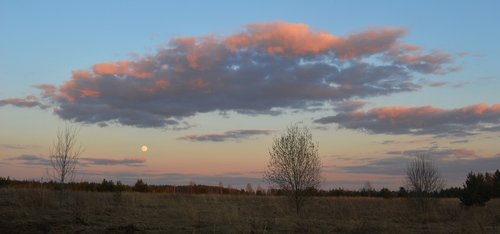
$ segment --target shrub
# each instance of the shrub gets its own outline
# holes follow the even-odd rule
[[[404,197],[408,196],[408,192],[404,187],[400,187],[398,193],[397,192],[398,197]]]
[[[484,206],[487,201],[490,200],[491,193],[491,189],[486,182],[484,175],[480,173],[476,174],[470,172],[467,177],[460,198],[462,205],[467,207],[475,205]]]
[[[122,201],[122,190],[123,192],[125,188],[121,182],[122,181],[117,181],[114,192],[113,193],[113,200],[115,204],[120,204]]]
[[[148,185],[145,183],[144,183],[142,179],[138,179],[134,186],[133,190],[137,192],[147,192],[148,190]]]
[[[497,171],[493,174],[492,189],[492,197],[496,198],[500,198],[500,170],[495,170]]]
[[[98,186],[98,191],[103,192],[113,192],[115,189],[115,185],[113,181],[112,180],[108,181],[105,179],[103,179],[103,180],[99,187]]]
[[[10,177],[4,178],[6,177],[0,177],[0,188],[6,187],[9,186],[10,182]]]
[[[392,192],[388,189],[387,188],[383,188],[379,191],[379,195],[380,197],[388,199],[393,197],[393,196]]]

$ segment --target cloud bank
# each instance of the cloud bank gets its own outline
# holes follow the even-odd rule
[[[230,131],[227,131],[223,133],[219,134],[215,134],[193,135],[189,135],[178,138],[182,140],[187,140],[195,142],[222,142],[231,140],[234,141],[251,138],[251,137],[261,135],[268,135],[272,133],[272,131],[270,130],[234,130]]]
[[[0,100],[0,107],[3,106],[10,105],[18,107],[39,107],[43,109],[45,109],[49,107],[48,105],[42,104],[39,100],[38,102],[39,97],[32,95],[22,98],[13,98]]]
[[[406,166],[415,154],[424,154],[434,161],[439,170],[446,179],[454,186],[459,185],[458,183],[462,183],[469,172],[484,172],[497,170],[500,163],[500,154],[489,157],[485,157],[472,150],[464,148],[457,149],[420,149],[404,151],[392,151],[386,152],[387,156],[383,158],[374,158],[370,160],[365,164],[361,165],[347,166],[339,167],[345,172],[359,174],[374,174],[400,176],[403,178],[406,172]]]
[[[315,120],[316,123],[324,124],[335,123],[344,128],[365,131],[370,133],[385,134],[398,134],[421,135],[429,134],[437,136],[463,136],[472,135],[478,132],[485,132],[500,128],[500,104],[490,105],[482,104],[478,104],[454,109],[443,109],[430,106],[411,107],[401,106],[390,106],[371,109],[367,111],[355,111],[337,114],[337,115],[325,117]]]
[[[42,147],[38,145],[34,145],[16,144],[0,144],[0,148],[16,150],[20,150],[33,149],[41,148]]]
[[[146,162],[146,158],[134,158],[118,159],[98,158],[79,158],[79,163],[83,165],[104,165],[113,166],[117,165],[132,166],[142,166]]]
[[[28,155],[24,154],[16,157],[6,159],[9,160],[16,161],[26,165],[35,165],[50,166],[50,161],[48,158],[35,155]]]
[[[376,28],[345,35],[337,35],[313,29],[307,25],[282,22],[248,24],[241,32],[226,36],[207,36],[176,38],[171,40],[167,46],[159,49],[152,54],[130,60],[96,63],[91,68],[74,71],[70,79],[61,85],[47,84],[36,85],[42,94],[37,97],[0,100],[0,106],[11,105],[26,107],[52,107],[55,114],[63,119],[103,126],[114,123],[138,127],[166,127],[178,125],[182,119],[199,113],[233,111],[245,114],[279,114],[282,109],[304,109],[309,105],[328,102],[334,102],[417,90],[422,87],[415,80],[415,75],[438,74],[454,71],[452,55],[436,50],[427,51],[415,45],[405,43],[401,40],[408,32],[402,28]]]
[[[118,166],[116,165],[132,166],[134,167],[144,165],[147,159],[143,158],[132,158],[120,159],[98,158],[79,158],[78,163],[81,166],[95,165],[99,165]],[[10,161],[15,161],[22,164],[26,165],[51,166],[50,158],[41,156],[33,155],[22,155],[6,159]]]

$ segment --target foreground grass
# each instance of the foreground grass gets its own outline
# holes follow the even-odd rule
[[[441,199],[424,212],[419,211],[410,205],[406,199],[354,198],[335,198],[319,197],[308,200],[300,216],[296,215],[285,197],[238,196],[224,195],[186,195],[127,193],[122,194],[68,191],[64,206],[59,205],[57,192],[40,189],[0,189],[0,229],[2,233],[500,233],[500,200],[492,200],[484,207],[474,207],[470,209],[461,209],[458,199]]]

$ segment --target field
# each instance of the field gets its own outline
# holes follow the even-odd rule
[[[34,189],[5,188],[0,190],[0,229],[2,233],[500,233],[500,200],[491,200],[485,207],[461,208],[457,199],[440,199],[424,212],[420,212],[405,199],[393,199],[350,197],[316,197],[308,200],[301,214],[297,215],[285,197],[233,195],[181,195],[153,193],[135,193],[131,192],[117,193],[68,191],[65,203],[61,206],[58,201],[58,193],[52,190]]]

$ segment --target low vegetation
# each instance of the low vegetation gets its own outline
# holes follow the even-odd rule
[[[212,194],[182,194],[123,192],[118,197],[116,192],[92,192],[67,190],[65,203],[60,207],[57,191],[40,188],[1,188],[0,193],[0,228],[3,233],[500,233],[500,199],[493,199],[483,207],[472,207],[468,209],[461,208],[459,199],[440,199],[425,213],[416,212],[406,198],[394,198],[390,199],[363,197],[312,197],[298,216],[286,196],[230,195]]]

